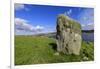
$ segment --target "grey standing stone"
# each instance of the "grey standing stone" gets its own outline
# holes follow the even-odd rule
[[[62,14],[58,16],[57,21],[57,28],[56,26],[57,32],[56,36],[57,40],[56,43],[57,41],[57,51],[60,52],[64,53],[65,54],[72,54],[79,55],[80,54],[81,44],[82,39],[81,36],[81,26],[77,21],[73,20],[67,16],[66,16]]]

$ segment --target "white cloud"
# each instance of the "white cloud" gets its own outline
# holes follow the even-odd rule
[[[82,24],[82,28],[83,27],[86,25]]]
[[[15,10],[20,10],[25,8],[25,5],[23,4],[17,4],[17,2],[14,6]]]
[[[85,16],[83,18],[84,21],[89,20],[89,18]]]
[[[33,33],[36,32],[34,33],[43,31],[44,27],[40,26],[41,25],[33,26],[30,24],[28,23],[30,22],[24,19],[19,18],[15,18],[15,30],[20,32],[20,31],[33,32]]]
[[[67,14],[70,15],[72,13],[72,9],[71,9],[67,11]]]
[[[88,23],[90,24],[82,25],[82,29],[85,30],[94,30],[94,23]]]
[[[44,27],[38,25],[34,28],[39,31],[40,31],[44,29]]]
[[[82,29],[85,30],[93,30],[94,28],[94,10],[92,9],[87,9],[82,11],[81,11],[78,17],[79,22],[82,24]]]
[[[70,15],[72,13],[72,9],[70,9],[66,12],[63,13],[66,15]]]

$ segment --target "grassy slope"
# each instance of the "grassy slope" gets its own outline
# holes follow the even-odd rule
[[[77,56],[73,55],[66,55],[61,53],[60,55],[54,55],[55,51],[56,52],[55,48],[56,44],[55,46],[55,40],[51,38],[45,37],[41,37],[37,36],[39,37],[33,36],[15,36],[15,64],[18,65],[34,64],[49,63],[67,62],[84,61],[83,57],[88,57],[88,60],[92,60],[94,59],[93,56],[93,49],[94,51],[93,46],[94,48],[93,43],[88,43],[87,45],[84,41],[82,44],[81,55]]]

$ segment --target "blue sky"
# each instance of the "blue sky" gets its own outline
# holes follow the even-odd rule
[[[41,5],[21,4],[15,4],[15,10],[14,8],[15,16],[15,34],[20,35],[29,35],[41,33],[55,32],[56,30],[56,23],[57,17],[59,14],[63,14],[66,13],[66,15],[77,21],[82,25],[82,29],[87,30],[95,29],[94,28],[94,9],[92,8],[87,8],[77,7],[73,7],[65,6],[67,7],[61,6],[55,6]]]

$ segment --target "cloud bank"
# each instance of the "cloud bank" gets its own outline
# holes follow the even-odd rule
[[[89,23],[91,24],[82,25],[82,29],[85,30],[94,30],[94,24],[93,23]]]
[[[40,26],[41,25],[34,26],[30,24],[29,23],[27,20],[19,18],[15,18],[15,31],[19,32],[17,31],[21,32],[19,31],[23,32],[22,31],[35,33],[40,32],[44,30],[44,27]]]

